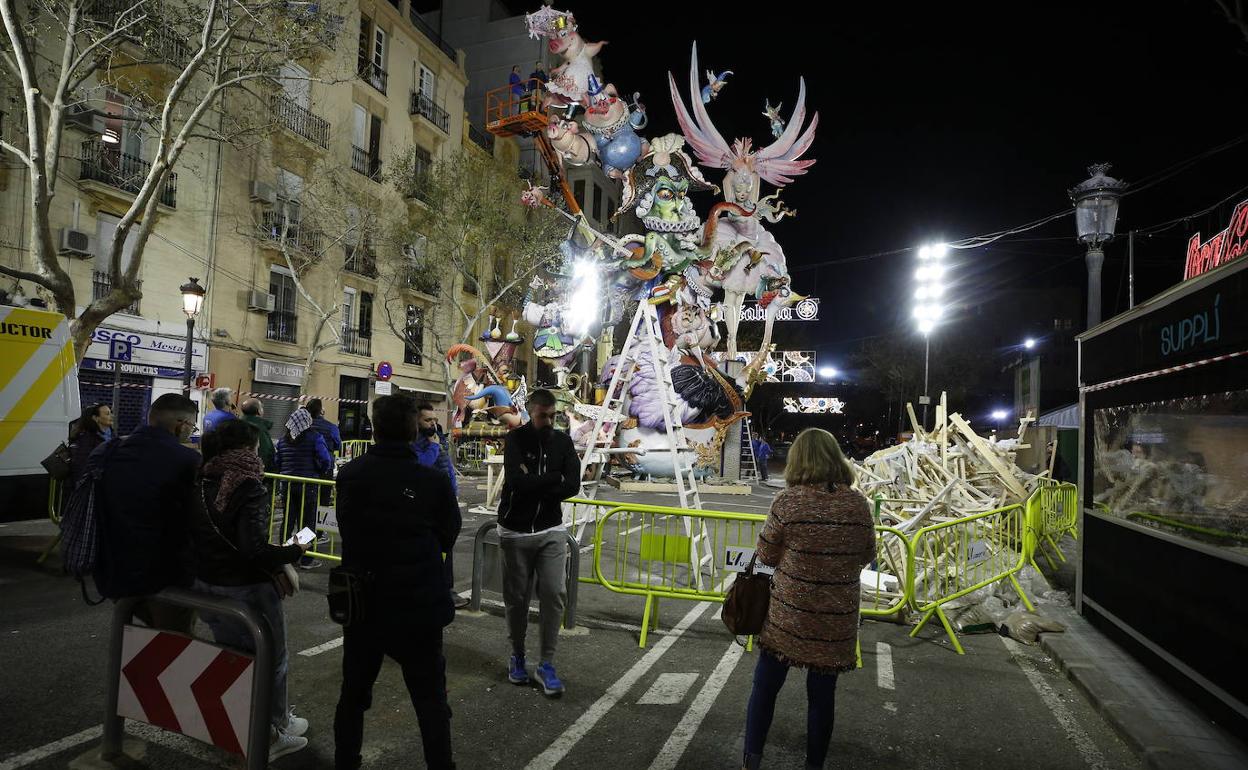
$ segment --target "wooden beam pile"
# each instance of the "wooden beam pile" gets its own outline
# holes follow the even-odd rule
[[[912,440],[874,453],[856,466],[859,489],[873,502],[881,496],[881,522],[911,534],[920,527],[991,510],[1024,501],[1047,474],[1034,475],[1021,470],[1015,463],[1015,452],[1026,447],[1023,440],[1028,425],[1035,420],[1030,416],[1020,419],[1017,435],[1008,439],[991,440],[977,435],[958,413],[947,413],[947,397],[942,393],[932,431],[926,431],[918,424],[912,404],[906,407],[915,433]]]

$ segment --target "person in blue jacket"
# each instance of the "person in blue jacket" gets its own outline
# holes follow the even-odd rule
[[[214,408],[205,414],[203,431],[205,434],[213,431],[221,424],[231,420],[238,419],[239,415],[233,391],[225,386],[211,391],[210,400]]]
[[[308,401],[306,407],[313,419],[313,429],[321,435],[331,455],[335,458],[341,454],[342,442],[339,427],[324,417],[323,403],[321,399],[316,398]],[[320,490],[320,505],[331,505],[333,501],[332,488],[328,486],[322,486]],[[321,477],[326,480],[334,480],[332,465],[331,470]],[[322,534],[318,540],[319,543],[328,543],[328,534]]]
[[[279,474],[320,480],[332,471],[333,461],[327,446],[320,433],[313,428],[313,417],[306,408],[299,408],[293,412],[287,421],[285,435],[278,441],[276,449],[276,466]],[[288,482],[286,488],[285,540],[304,527],[316,529],[319,485]],[[320,561],[306,555],[300,559],[299,567],[306,569],[313,569],[321,565]]]
[[[417,406],[419,432],[412,446],[421,465],[441,472],[449,478],[453,493],[457,499],[458,491],[455,470],[451,461],[447,443],[438,430],[438,424],[433,406],[427,402],[421,402]],[[454,590],[453,561],[453,552],[447,552],[444,559],[443,566],[446,581],[451,590],[453,604],[457,609],[465,607],[469,604],[469,599],[458,595]]]

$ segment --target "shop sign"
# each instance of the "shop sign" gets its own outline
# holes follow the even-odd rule
[[[305,367],[299,364],[256,358],[255,363],[254,380],[262,382],[301,386]]]
[[[183,378],[183,370],[142,364],[126,363],[94,359],[83,359],[79,368],[84,369],[111,372],[115,371],[115,367],[120,366],[121,373],[126,374],[144,376],[156,378],[179,379]]]
[[[200,390],[210,390],[215,388],[215,373],[202,373],[196,375],[194,387]]]
[[[1238,203],[1233,211],[1228,227],[1208,240],[1202,243],[1199,231],[1188,242],[1184,279],[1192,278],[1233,260],[1243,257],[1248,251],[1248,200]]]
[[[185,337],[175,337],[139,331],[110,328],[101,326],[93,332],[85,357],[100,360],[108,360],[127,350],[130,357],[123,359],[131,363],[160,367],[177,368],[180,373],[184,369],[186,344]],[[206,346],[201,342],[194,342],[192,346],[192,368],[200,370],[206,369]]]

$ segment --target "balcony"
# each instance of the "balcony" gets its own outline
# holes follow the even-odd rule
[[[366,176],[375,181],[379,181],[382,163],[379,157],[372,155],[366,150],[353,145],[352,150],[352,169],[358,173]]]
[[[82,143],[81,147],[79,180],[99,183],[135,196],[141,189],[151,169],[151,164],[139,158],[122,153],[117,145],[103,142],[95,138]],[[170,208],[176,208],[177,174],[170,172],[159,195],[158,202]]]
[[[298,136],[323,148],[327,148],[330,129],[330,123],[297,103],[283,94],[273,94],[270,99],[271,120]]]
[[[417,12],[413,3],[409,10],[409,17],[412,24],[444,53],[454,63],[458,62],[456,50],[445,42],[431,25],[422,18]]]
[[[346,257],[343,268],[349,272],[375,279],[378,275],[375,253],[366,246],[348,246],[346,248]]]
[[[470,140],[476,144],[492,156],[494,147],[495,137],[491,134],[469,123],[468,131]]]
[[[93,301],[98,300],[107,295],[112,291],[112,284],[111,275],[108,271],[93,271],[92,290]],[[140,315],[139,306],[140,300],[136,299],[132,304],[124,308],[120,312],[136,316]],[[142,280],[136,282],[141,292]]]
[[[118,22],[125,24],[146,13],[147,18],[129,28],[125,37],[134,49],[125,54],[133,66],[162,65],[179,70],[185,68],[190,61],[192,52],[185,38],[174,29],[169,21],[161,18],[159,4],[150,4],[145,11],[136,11],[134,0],[96,0],[85,13],[103,27],[114,28]]]
[[[441,279],[435,272],[425,269],[412,268],[407,269],[404,275],[406,284],[409,289],[428,295],[436,297],[440,293]]]
[[[356,328],[344,327],[342,330],[342,335],[340,349],[344,352],[355,355],[364,356],[371,356],[371,331],[366,331],[367,336],[363,336],[360,329]]]
[[[449,133],[449,113],[436,105],[430,97],[421,92],[412,92],[410,103],[410,113],[413,117],[418,115],[428,120],[444,133]]]
[[[319,255],[323,245],[324,237],[321,232],[309,226],[304,226],[301,222],[289,220],[276,210],[266,210],[261,213],[260,236],[278,245],[284,241],[286,245],[309,255]]]
[[[269,312],[267,319],[267,339],[275,341],[293,344],[297,343],[297,317],[293,312],[281,311]]]
[[[370,60],[361,60],[359,63],[359,69],[358,76],[385,96],[387,92],[388,76],[386,71],[378,65]]]

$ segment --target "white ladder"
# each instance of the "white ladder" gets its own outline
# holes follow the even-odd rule
[[[741,481],[753,481],[758,479],[757,465],[752,443],[752,435],[748,419],[742,420],[740,462],[739,477]]]
[[[671,375],[671,364],[678,353],[668,349],[663,342],[656,306],[642,298],[632,320],[602,405],[595,418],[592,433],[581,458],[583,499],[595,499],[611,456],[619,421],[625,413],[624,405],[629,385],[638,367],[638,355],[643,337],[650,356],[650,361],[655,371],[676,487],[681,508],[702,510],[699,488],[694,473],[694,450],[687,440],[682,422],[676,411],[679,406]],[[700,519],[695,531],[691,518],[683,517],[683,524],[690,543],[692,571],[696,585],[701,588],[703,566],[713,564],[705,521]],[[585,472],[591,464],[595,466],[591,479],[584,480]]]

